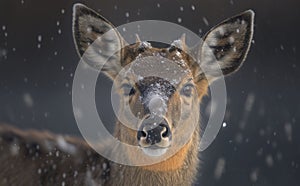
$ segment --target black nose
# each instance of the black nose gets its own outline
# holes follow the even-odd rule
[[[164,119],[157,124],[156,122],[152,122],[151,120],[146,120],[148,119],[144,120],[137,134],[137,139],[140,140],[143,138],[144,138],[146,143],[152,145],[153,145],[160,142],[162,139],[167,138],[171,139],[171,132],[168,123]]]

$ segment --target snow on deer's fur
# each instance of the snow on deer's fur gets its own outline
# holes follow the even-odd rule
[[[135,44],[125,46],[125,41],[115,29],[111,38],[98,41],[100,45],[106,49],[101,52],[94,51],[90,65],[96,67],[102,65],[107,51],[113,46],[122,47],[103,67],[104,73],[114,81],[122,68],[133,61],[138,57],[156,56],[160,55],[176,63],[180,60],[182,68],[188,72],[175,87],[167,81],[157,77],[147,77],[139,79],[131,79],[131,77],[116,80],[121,101],[129,100],[130,108],[133,114],[138,114],[143,121],[140,125],[138,131],[132,129],[125,126],[118,120],[115,125],[114,134],[120,141],[130,144],[139,146],[143,151],[145,156],[159,156],[165,153],[169,146],[177,146],[173,142],[181,136],[186,131],[175,131],[178,126],[191,123],[199,123],[188,142],[176,153],[170,158],[156,164],[141,166],[130,166],[117,164],[106,159],[91,149],[83,139],[53,134],[46,132],[40,132],[32,130],[24,131],[5,125],[0,125],[0,185],[129,185],[192,185],[197,177],[198,161],[198,148],[200,141],[200,112],[199,107],[202,97],[207,94],[208,80],[213,81],[222,75],[227,75],[238,70],[245,59],[251,44],[253,32],[253,23],[254,13],[249,10],[224,21],[209,31],[203,38],[204,42],[198,45],[199,60],[187,55],[189,47],[185,45],[184,36],[168,48],[159,48],[151,47],[150,43],[140,41],[139,37]],[[90,44],[109,30],[114,28],[111,23],[94,11],[81,4],[74,4],[73,35],[77,50],[80,56],[84,54]],[[166,111],[162,115],[157,127],[152,127],[153,123],[147,120],[152,111],[148,108],[154,104],[161,104]],[[211,70],[204,75],[199,63]],[[215,72],[215,66],[220,66],[222,74]],[[123,150],[130,158],[135,156],[128,151]],[[161,99],[156,96],[157,92],[167,99]],[[121,107],[119,113],[124,113]],[[180,115],[183,119],[179,120]]]

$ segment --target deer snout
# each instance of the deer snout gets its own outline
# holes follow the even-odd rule
[[[142,123],[139,130],[137,134],[137,138],[141,147],[151,147],[149,146],[156,147],[165,148],[169,146],[170,144],[171,139],[172,135],[168,122],[164,119],[163,119],[159,122],[154,122],[149,119],[145,119]]]

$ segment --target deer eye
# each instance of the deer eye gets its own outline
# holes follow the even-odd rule
[[[123,84],[122,87],[124,95],[129,96],[130,96],[134,95],[136,91],[135,90],[133,86],[129,84]]]
[[[192,84],[188,84],[184,86],[181,91],[181,94],[187,97],[190,97],[192,94],[194,87]]]

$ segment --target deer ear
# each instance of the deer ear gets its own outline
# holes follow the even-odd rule
[[[254,11],[249,10],[230,18],[222,22],[210,30],[204,37],[202,45],[200,49],[200,65],[202,72],[205,74],[206,78],[214,80],[223,75],[227,75],[239,69],[246,57],[250,47],[252,39],[253,33],[253,29]]]
[[[117,75],[121,68],[121,64],[120,60],[121,56],[121,50],[116,51],[116,49],[121,49],[125,44],[119,33],[111,23],[91,9],[90,9],[84,5],[78,3],[73,6],[73,36],[76,48],[78,53],[88,65],[98,70],[102,67],[101,71],[113,79]]]

